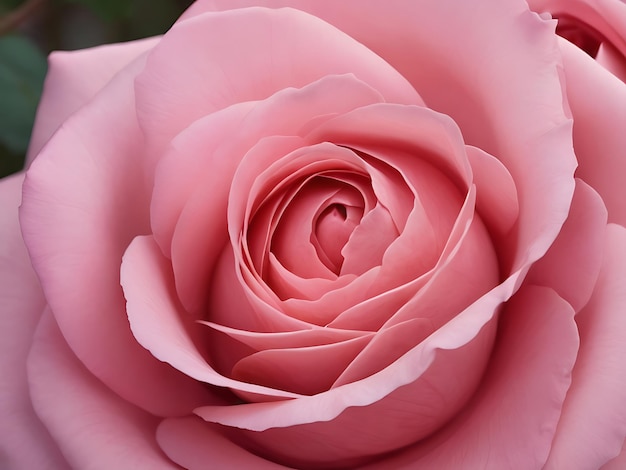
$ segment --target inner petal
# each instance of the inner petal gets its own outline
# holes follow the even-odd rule
[[[351,185],[323,175],[317,175],[307,181],[293,198],[285,202],[285,207],[276,212],[280,214],[271,241],[270,250],[288,270],[302,277],[313,277],[312,265],[318,264],[324,269],[329,269],[335,277],[340,269],[342,262],[341,250],[355,227],[359,222],[364,210],[364,199],[359,190]]]
[[[339,273],[344,260],[343,256],[341,252],[358,223],[362,215],[362,210],[353,206],[348,206],[338,203],[332,203],[323,210],[315,222],[315,226],[314,233],[317,240],[316,249],[320,258],[325,265],[335,273]]]

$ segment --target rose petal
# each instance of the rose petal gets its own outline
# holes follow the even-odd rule
[[[173,280],[168,261],[162,254],[153,238],[149,236],[139,236],[134,239],[125,253],[122,268],[121,280],[125,295],[128,300],[127,307],[129,321],[136,340],[160,360],[169,363],[178,370],[199,381],[223,387],[227,387],[263,395],[293,398],[299,395],[237,381],[227,378],[215,371],[205,359],[192,339],[193,335],[189,330],[199,325],[192,322],[178,304],[173,288]]]
[[[421,289],[395,311],[391,313],[378,332],[375,338],[344,371],[336,384],[351,382],[368,375],[363,371],[375,372],[372,365],[380,363],[389,364],[449,321],[496,285],[498,280],[494,254],[490,246],[485,246],[486,231],[479,220],[475,218],[459,246],[438,266],[433,275]],[[409,339],[401,340],[407,335],[415,341],[411,344]],[[402,332],[397,334],[385,331],[390,329]]]
[[[157,439],[164,452],[174,461],[186,469],[191,470],[205,470],[208,464],[211,468],[226,469],[285,470],[287,467],[271,462],[248,452],[222,435],[217,427],[210,425],[196,417],[191,418],[167,419],[160,424],[157,431]]]
[[[576,175],[599,192],[609,211],[609,221],[626,225],[626,199],[623,194],[626,183],[626,161],[624,157],[626,146],[626,103],[626,84],[598,65],[585,53],[565,40],[561,40],[560,44],[564,60],[564,70],[567,83],[567,96],[574,119],[574,143],[579,162]]]
[[[478,315],[468,313],[445,333],[439,332],[432,336],[430,344],[416,347],[393,364],[379,372],[360,381],[335,388],[317,395],[279,402],[238,405],[227,407],[202,407],[195,412],[210,421],[246,429],[253,427],[264,432],[233,431],[234,435],[250,441],[250,448],[263,455],[298,468],[314,462],[330,466],[356,465],[376,454],[398,448],[420,439],[440,426],[456,413],[472,393],[480,378],[491,347],[496,325],[490,300],[481,306]]]
[[[321,327],[297,331],[265,333],[256,332],[231,328],[211,322],[199,321],[204,324],[217,331],[219,331],[257,350],[291,348],[312,346],[335,343],[363,336],[373,336],[372,332],[363,332],[355,330],[344,330],[332,328]]]
[[[455,0],[440,0],[436,2],[420,2],[364,0],[343,1],[340,9],[331,0],[264,0],[264,4],[270,6],[294,5],[333,24],[384,58],[413,84],[430,108],[451,116],[461,129],[466,143],[480,148],[495,156],[506,166],[517,185],[520,207],[520,232],[517,239],[518,250],[511,254],[512,270],[516,271],[541,257],[552,243],[567,215],[574,186],[572,175],[577,163],[571,144],[571,123],[564,113],[560,57],[554,34],[555,23],[530,12],[525,1],[482,0],[478,2],[459,2]],[[252,0],[199,0],[184,14],[186,18],[212,10],[242,7],[256,2]],[[621,100],[596,102],[600,108],[621,106]],[[583,94],[590,98],[589,90],[602,88],[585,86]],[[511,58],[515,57],[515,67],[503,67]],[[611,110],[609,115],[619,117],[621,113]],[[614,146],[616,156],[624,146]],[[599,126],[605,119],[593,118]],[[477,23],[481,25],[479,35],[476,29]],[[626,171],[612,173],[624,175]],[[479,57],[480,67],[475,66]]]
[[[622,54],[614,47],[606,42],[600,45],[597,55],[596,54],[595,60],[623,82],[626,82],[626,56]]]
[[[622,448],[621,453],[616,458],[611,460],[606,464],[601,467],[600,470],[621,470],[626,467],[626,443]]]
[[[526,286],[506,305],[501,317],[496,347],[492,354],[493,359],[474,399],[458,417],[439,433],[428,440],[419,443],[396,455],[362,468],[367,469],[402,469],[418,465],[424,468],[542,468],[548,456],[561,411],[561,407],[571,381],[571,373],[578,348],[578,337],[571,307],[549,288]]]
[[[600,274],[590,301],[576,317],[580,332],[581,345],[573,374],[572,385],[567,395],[546,469],[577,468],[597,468],[619,454],[626,437],[626,369],[624,362],[626,351],[626,317],[624,313],[626,309],[626,228],[611,223],[606,230],[604,259]]]
[[[380,94],[352,76],[328,76],[301,89],[286,89],[259,103],[241,104],[216,113],[196,122],[174,140],[168,154],[159,164],[151,210],[152,225],[157,241],[166,255],[172,254],[179,294],[184,305],[191,311],[198,311],[206,300],[206,287],[209,283],[216,253],[226,242],[226,212],[228,189],[232,182],[232,177],[242,157],[261,137],[269,135],[297,135],[309,121],[353,109],[358,106],[381,100]],[[197,258],[204,259],[205,263],[196,263]],[[229,139],[222,139],[227,134]]]
[[[499,160],[480,149],[468,145],[466,149],[468,158],[472,167],[473,181],[477,188],[477,211],[485,224],[493,235],[503,237],[512,228],[519,214],[519,205],[515,183],[507,169]]]
[[[153,48],[161,38],[156,37],[118,44],[112,44],[74,51],[55,51],[49,56],[47,73],[41,100],[39,104],[26,159],[27,168],[51,136],[68,117],[93,98],[110,80],[114,75],[140,55]]]
[[[312,395],[329,389],[343,371],[370,341],[370,335],[365,335],[355,338],[329,344],[303,347],[280,349],[266,349],[247,356],[238,361],[234,366],[231,373],[233,378],[246,382],[259,384],[281,390],[285,390],[304,395]]]
[[[135,118],[132,79],[143,64],[143,59],[139,58],[116,76],[90,103],[72,116],[46,145],[27,173],[20,215],[24,238],[47,300],[70,347],[89,370],[122,397],[156,414],[174,416],[185,413],[202,401],[205,394],[203,387],[155,360],[133,338],[126,318],[124,297],[118,280],[122,253],[135,234],[149,231],[147,216],[150,191],[144,185],[144,175],[140,157],[143,140]]]
[[[405,79],[379,57],[347,35],[315,17],[293,9],[273,10],[254,7],[250,9],[204,14],[176,23],[150,55],[146,69],[137,79],[138,117],[147,136],[149,153],[156,158],[171,139],[196,119],[237,102],[263,99],[284,88],[301,87],[326,75],[352,73],[381,93],[387,100],[401,103],[422,104],[421,99]]]
[[[122,399],[109,390],[83,367],[67,346],[49,310],[43,316],[35,335],[34,344],[28,359],[28,374],[33,405],[55,440],[72,468],[93,469],[131,468],[136,469],[177,469],[162,453],[155,440],[155,433],[158,420]]]
[[[233,252],[230,246],[224,249],[215,269],[219,275],[215,277],[209,288],[209,301],[206,315],[208,320],[218,324],[244,330],[260,332],[287,332],[313,328],[311,324],[287,315],[279,309],[277,304],[268,303],[266,299],[262,299],[248,287],[248,282],[253,285],[257,283],[257,279],[246,278],[245,274],[238,275],[236,264]]]
[[[297,400],[286,400],[275,403],[257,403],[223,407],[208,406],[197,409],[196,413],[209,421],[258,431],[276,427],[286,427],[320,421],[329,421],[341,414],[347,407],[364,407],[375,403],[402,386],[413,383],[424,373],[433,362],[437,362],[437,351],[455,351],[460,348],[468,346],[479,334],[487,334],[490,330],[498,305],[511,295],[516,278],[512,278],[491,291],[488,296],[484,296],[458,315],[425,341],[411,350],[400,359],[381,371],[356,383],[348,384],[312,397],[301,397]],[[480,333],[483,328],[486,333]]]
[[[622,55],[626,55],[626,34],[623,28],[626,21],[626,6],[623,1],[609,0],[527,0],[533,10],[540,12],[549,12],[552,16],[557,18],[564,17],[571,18],[590,28],[620,51]]]
[[[0,445],[0,467],[15,469],[64,469],[69,467],[35,412],[31,403],[26,374],[26,360],[41,313],[45,307],[45,300],[22,240],[18,222],[17,210],[21,199],[22,173],[0,180],[0,200],[3,209],[0,213],[0,377],[0,420],[4,430]]]
[[[569,302],[577,313],[586,304],[593,292],[602,262],[602,255],[605,243],[605,230],[607,218],[606,208],[597,193],[582,181],[577,179],[570,215],[565,223],[559,236],[546,255],[532,266],[526,282],[553,288],[559,295]]]
[[[346,366],[333,384],[333,388],[368,377],[390,365],[408,351],[428,337],[435,330],[432,320],[425,318],[414,318],[391,326],[376,333],[371,340],[347,367]]]

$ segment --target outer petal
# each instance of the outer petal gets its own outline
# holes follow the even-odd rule
[[[570,303],[577,312],[587,303],[592,294],[601,267],[603,248],[605,244],[605,232],[607,216],[606,210],[601,199],[596,192],[582,181],[578,180],[569,216],[562,229],[559,236],[546,255],[531,267],[526,283],[551,287],[562,297]]]
[[[578,346],[577,330],[573,319],[574,312],[569,305],[548,288],[529,286],[521,289],[507,305],[500,319],[499,337],[489,369],[473,402],[437,435],[394,456],[363,468],[371,470],[462,468],[491,470],[512,469],[539,469],[546,461],[571,377],[570,372],[574,363]]]
[[[127,307],[129,320],[134,334],[138,341],[158,359],[171,364],[177,369],[196,380],[223,387],[228,387],[253,393],[274,395],[285,398],[293,398],[299,395],[228,379],[215,371],[204,357],[203,352],[194,342],[195,336],[192,330],[200,327],[181,307],[175,294],[173,278],[168,261],[162,254],[153,238],[149,236],[136,237],[124,255],[121,280],[128,303]],[[217,402],[208,398],[205,402]]]
[[[157,439],[160,445],[170,458],[188,470],[227,469],[279,470],[289,468],[269,461],[250,453],[221,434],[216,426],[212,426],[195,417],[176,419],[166,419],[160,425],[157,432]]]
[[[585,469],[598,468],[612,458],[616,457],[620,452],[626,436],[626,366],[624,362],[626,355],[626,277],[626,228],[611,224],[607,229],[603,265],[592,298],[576,319],[580,329],[581,345],[573,375],[572,385],[566,400],[546,469]]]
[[[137,57],[157,44],[160,38],[156,37],[119,44],[106,45],[75,51],[57,51],[50,54],[47,74],[42,97],[39,105],[27,156],[26,166],[29,166],[47,141],[66,119],[95,96],[117,72]]]
[[[600,470],[623,470],[626,466],[626,445],[623,445],[620,455],[608,462],[606,465],[602,466]]]
[[[138,114],[142,128],[146,134],[151,157],[157,157],[170,140],[192,122],[201,117],[235,103],[263,99],[282,89],[289,87],[301,87],[326,75],[351,73],[378,91],[389,101],[407,104],[423,104],[415,90],[402,76],[378,56],[342,32],[317,18],[299,11],[290,9],[276,10],[252,8],[243,10],[204,14],[176,24],[166,35],[150,56],[145,71],[137,80]]]
[[[135,118],[133,79],[143,64],[141,57],[113,79],[92,102],[70,118],[48,143],[27,174],[20,214],[23,233],[33,264],[42,284],[46,298],[69,345],[82,362],[97,376],[121,396],[157,414],[170,415],[184,414],[204,399],[205,391],[203,387],[156,360],[136,342],[131,333],[126,316],[124,299],[119,280],[121,257],[130,240],[137,234],[149,232],[149,189],[145,187],[141,156],[143,139]]]
[[[21,236],[18,223],[17,208],[20,202],[23,175],[15,175],[0,181],[0,266],[0,378],[0,422],[2,426],[0,433],[0,467],[15,470],[47,469],[54,470],[67,468],[67,464],[45,428],[34,413],[29,394],[26,373],[26,360],[34,332],[41,313],[45,307],[45,301],[35,274],[32,269]]]
[[[609,220],[626,226],[626,131],[626,84],[597,64],[584,52],[565,40],[561,40],[560,44],[564,59],[564,70],[567,84],[566,89],[569,103],[574,119],[574,144],[579,163],[579,167],[576,174],[600,193],[609,211]]]
[[[177,468],[161,452],[155,440],[155,432],[158,419],[140,410],[112,393],[80,364],[66,344],[49,311],[43,315],[35,336],[35,341],[28,360],[28,373],[33,403],[38,414],[45,423],[72,467],[86,470],[127,468],[153,470],[173,470]]]

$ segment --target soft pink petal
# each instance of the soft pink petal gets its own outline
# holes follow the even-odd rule
[[[353,281],[357,277],[353,275],[344,275],[336,279],[314,278],[306,278],[300,277],[285,268],[272,253],[270,255],[267,267],[266,281],[271,289],[282,299],[296,298],[308,300],[318,299],[326,293],[331,290],[342,288]]]
[[[278,308],[278,301],[275,305],[258,295],[259,290],[265,292],[262,287],[258,287],[258,279],[249,277],[244,273],[238,275],[235,258],[232,250],[229,245],[223,251],[215,270],[219,275],[215,276],[209,288],[208,303],[206,314],[206,319],[218,324],[239,329],[260,332],[287,332],[313,328],[311,324],[291,317]],[[248,283],[257,287],[256,291],[249,287]]]
[[[598,63],[599,63],[622,81],[626,83],[626,55],[622,54],[610,44],[602,43],[595,58]]]
[[[530,12],[524,0],[485,0],[466,2],[453,0],[425,1],[394,1],[362,0],[344,1],[339,5],[332,0],[265,0],[263,4],[274,7],[289,5],[308,11],[338,27],[384,58],[412,83],[430,108],[451,116],[461,129],[466,143],[483,149],[496,157],[506,166],[517,185],[520,207],[520,231],[517,238],[519,250],[511,255],[514,271],[541,257],[551,244],[566,216],[574,186],[572,177],[577,162],[571,145],[571,124],[565,116],[561,78],[561,59],[554,33],[555,23]],[[188,10],[187,17],[218,9],[230,9],[257,3],[250,0],[199,0]],[[597,124],[605,123],[604,118],[594,118]],[[505,66],[513,57],[515,66]],[[612,121],[616,114],[611,110]]]
[[[274,215],[276,228],[271,235],[270,245],[264,248],[266,252],[270,251],[285,268],[296,275],[305,278],[320,278],[331,282],[337,277],[332,275],[334,270],[322,261],[319,252],[312,241],[315,232],[319,232],[317,238],[318,242],[329,242],[345,243],[351,231],[358,220],[348,223],[340,217],[336,217],[341,223],[341,227],[332,227],[336,231],[343,230],[342,236],[335,236],[329,241],[324,236],[324,225],[317,226],[318,215],[322,207],[330,204],[334,201],[342,200],[338,194],[345,185],[335,181],[321,180],[303,181],[302,186],[292,198],[283,198],[283,202]],[[320,161],[327,155],[332,158],[333,147],[311,153],[314,159],[317,154]],[[283,189],[292,193],[290,186],[295,186],[294,191],[298,189],[299,185],[294,182]],[[254,231],[249,230],[247,235],[253,243],[255,235]],[[341,247],[335,247],[335,254],[339,255]],[[340,260],[334,260],[341,266]],[[315,175],[315,168],[310,172]],[[270,169],[267,173],[274,174]],[[292,294],[284,297],[293,297]],[[330,255],[326,253],[327,260]],[[258,273],[264,275],[263,271]]]
[[[626,31],[623,27],[626,23],[626,4],[621,0],[527,0],[531,8],[538,12],[548,12],[554,17],[571,19],[592,30],[604,41],[606,41],[626,56]]]
[[[611,460],[606,464],[602,466],[600,470],[623,470],[626,466],[626,443],[622,448],[621,453],[616,458]]]
[[[243,156],[261,137],[275,135],[297,135],[310,121],[318,122],[335,114],[345,112],[361,105],[379,101],[381,97],[377,92],[351,75],[326,77],[301,89],[286,89],[259,103],[244,103],[213,114],[194,123],[176,138],[158,168],[151,208],[152,227],[156,238],[164,253],[172,256],[179,294],[186,308],[192,311],[199,311],[206,300],[205,286],[209,283],[215,258],[226,240],[226,206],[234,172]],[[242,187],[239,194],[242,198],[247,194]],[[205,263],[196,263],[198,258],[204,259]]]
[[[626,437],[626,365],[624,361],[626,354],[626,314],[626,228],[611,223],[606,232],[603,265],[591,299],[576,319],[580,332],[581,346],[573,373],[572,384],[567,396],[546,469],[551,470],[566,468],[590,469],[599,467],[619,454]]]
[[[312,346],[280,349],[267,349],[250,355],[237,362],[233,368],[232,373],[233,378],[246,382],[254,383],[305,395],[312,395],[329,389],[345,369],[366,345],[370,340],[370,336],[365,335],[344,341],[329,344]]]
[[[156,37],[124,43],[107,45],[75,51],[56,51],[49,56],[48,69],[41,100],[39,105],[27,156],[27,166],[29,165],[52,135],[68,117],[93,98],[110,80],[116,73],[146,51],[152,49],[161,39]]]
[[[315,463],[331,467],[349,464],[353,466],[379,453],[395,449],[416,441],[439,427],[458,411],[472,394],[483,372],[493,340],[496,323],[489,302],[481,306],[477,316],[470,313],[444,333],[431,337],[430,344],[416,347],[393,364],[380,372],[355,383],[348,384],[314,396],[277,402],[240,405],[225,407],[202,407],[195,412],[207,420],[241,428],[263,430],[259,432],[233,430],[233,435],[249,441],[253,449],[278,461],[298,468]]]
[[[471,167],[467,160],[463,136],[456,123],[448,116],[436,112],[430,109],[416,106],[404,106],[388,103],[376,103],[363,106],[320,123],[309,131],[305,137],[309,142],[329,141],[339,145],[344,145],[371,155],[380,155],[380,159],[395,167],[397,171],[411,173],[411,162],[423,160],[435,166],[461,187],[469,185],[471,178]]]
[[[496,285],[498,281],[496,259],[487,234],[480,220],[474,218],[475,191],[471,189],[455,224],[435,266],[424,274],[402,285],[380,293],[374,290],[383,285],[393,286],[396,281],[393,271],[387,272],[386,279],[376,279],[372,287],[360,294],[366,299],[359,302],[354,302],[358,297],[352,294],[352,304],[342,311],[328,326],[343,328],[358,328],[376,331],[385,325],[389,326],[395,323],[422,316],[434,319],[440,326],[481,295]],[[450,285],[459,285],[452,295],[450,292]]]
[[[225,469],[284,470],[288,468],[257,456],[247,451],[221,434],[219,428],[203,421],[196,417],[175,419],[166,419],[159,426],[157,432],[157,439],[164,452],[174,461],[188,470]]]
[[[352,73],[381,93],[387,100],[401,103],[422,104],[421,99],[405,79],[378,56],[345,34],[315,17],[291,9],[275,10],[251,8],[243,10],[203,14],[175,24],[151,54],[146,68],[137,81],[139,119],[147,136],[150,151],[155,159],[174,136],[196,119],[238,102],[263,99],[286,87],[301,87],[326,75]]]
[[[452,468],[535,469],[542,468],[548,456],[561,412],[561,407],[571,380],[571,372],[578,348],[577,330],[573,318],[574,312],[570,306],[549,289],[541,287],[527,287],[520,290],[505,307],[501,315],[497,341],[487,373],[481,382],[477,395],[464,411],[439,433],[399,454],[364,468],[386,470],[421,468]]]
[[[368,377],[385,368],[424,340],[435,330],[433,322],[426,318],[413,318],[377,332],[365,347],[348,366],[344,368],[341,374],[333,384],[333,388]]]
[[[143,62],[141,57],[115,77],[90,103],[72,116],[46,145],[27,173],[20,215],[24,237],[47,300],[70,347],[88,369],[122,397],[154,413],[171,416],[186,413],[200,402],[205,393],[203,387],[156,360],[135,341],[129,328],[119,274],[122,255],[128,244],[136,234],[149,232],[148,209],[150,189],[145,186],[141,157],[143,140],[135,119],[133,79]]]
[[[599,192],[609,211],[609,221],[626,225],[626,198],[623,193],[626,186],[626,132],[626,84],[597,64],[585,53],[563,39],[560,44],[564,59],[564,70],[567,83],[566,89],[569,103],[574,119],[574,143],[579,164],[576,175]]]
[[[400,359],[382,371],[356,383],[349,384],[313,397],[302,397],[297,400],[288,400],[275,404],[249,404],[227,407],[205,407],[197,410],[198,414],[209,420],[254,430],[262,430],[278,426],[283,427],[312,422],[332,420],[349,406],[363,407],[374,403],[401,387],[412,383],[420,377],[437,358],[437,351],[454,351],[467,346],[481,334],[481,330],[491,330],[490,325],[495,323],[494,316],[499,305],[510,296],[516,279],[512,278],[499,286],[478,300],[419,345],[411,350]]]
[[[598,194],[581,180],[577,180],[576,187],[569,216],[555,242],[544,257],[532,266],[527,278],[527,282],[552,288],[562,297],[569,302],[577,313],[586,304],[593,292],[602,262],[602,255],[605,243],[605,231],[607,216],[606,209]]]
[[[128,303],[128,317],[134,335],[139,343],[152,353],[160,361],[166,362],[193,379],[222,387],[231,387],[238,390],[286,398],[294,398],[298,395],[229,379],[215,371],[203,356],[194,341],[196,337],[192,328],[201,328],[181,308],[175,295],[171,267],[151,236],[141,236],[134,239],[123,257],[121,280]],[[211,400],[207,393],[205,402]]]
[[[343,330],[332,328],[321,327],[297,331],[284,332],[262,333],[231,328],[211,322],[199,321],[204,324],[213,329],[221,332],[257,350],[291,348],[321,345],[343,341],[362,336],[372,336],[371,332],[362,332],[355,330]]]
[[[344,261],[341,267],[341,274],[349,273],[359,275],[376,266],[381,266],[386,249],[397,238],[399,234],[391,216],[387,210],[379,204],[364,216],[341,251]]]
[[[519,213],[519,205],[515,183],[505,166],[494,157],[475,147],[467,146],[467,156],[471,164],[473,176],[473,182],[477,188],[477,212],[489,230],[496,236],[505,236],[517,220]]]
[[[34,411],[31,403],[26,374],[26,360],[41,313],[45,307],[45,300],[22,240],[18,220],[17,210],[21,199],[22,173],[0,180],[0,266],[0,378],[0,421],[2,429],[0,433],[0,467],[15,470],[45,469],[58,470],[67,468],[67,464]]]
[[[177,467],[167,459],[158,447],[155,436],[158,419],[135,407],[116,395],[86,370],[69,349],[49,310],[43,316],[35,335],[33,347],[28,358],[28,375],[33,403],[38,414],[49,430],[72,468],[90,470],[119,468],[173,470]]]

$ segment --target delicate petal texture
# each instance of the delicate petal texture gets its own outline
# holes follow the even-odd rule
[[[602,262],[602,258],[605,242],[605,230],[607,219],[606,209],[601,199],[595,191],[582,181],[577,180],[576,187],[569,216],[559,236],[548,252],[543,258],[533,265],[528,275],[527,282],[534,284],[552,287],[559,295],[569,302],[577,312],[587,303],[593,292]]]
[[[303,423],[332,420],[349,406],[362,407],[372,404],[405,385],[413,385],[428,368],[439,362],[444,369],[451,362],[444,358],[462,348],[468,348],[474,352],[465,356],[459,352],[457,359],[470,359],[477,367],[464,369],[468,374],[480,373],[480,367],[489,351],[491,335],[494,331],[496,310],[504,298],[510,295],[513,279],[495,289],[490,296],[484,296],[433,334],[425,341],[413,348],[399,360],[377,373],[358,382],[349,384],[312,397],[303,397],[297,400],[288,400],[277,403],[247,404],[222,408],[218,407],[205,407],[195,411],[208,420],[255,430],[261,430],[273,427],[284,427]]]
[[[10,379],[0,387],[0,417],[14,432],[2,443],[0,464],[23,468],[223,468],[506,469],[585,470],[622,465],[626,432],[626,317],[626,131],[626,2],[611,0],[528,0],[537,13],[523,0],[260,0],[197,0],[164,37],[54,56],[29,153],[29,173],[0,182],[0,200],[11,208],[0,217],[0,308],[19,315],[3,315],[0,369]],[[564,40],[566,23],[583,19],[596,40],[594,52]],[[20,185],[24,193],[19,218],[25,247],[19,238],[16,215]]]
[[[564,114],[559,65],[561,59],[554,36],[554,23],[545,21],[528,11],[528,6],[524,0],[468,2],[445,0],[433,2],[398,0],[392,1],[362,0],[344,1],[339,4],[330,0],[267,0],[265,4],[275,7],[290,5],[310,12],[338,27],[384,58],[411,82],[429,107],[451,116],[461,129],[466,143],[480,148],[497,157],[506,166],[517,185],[520,208],[518,244],[525,249],[509,262],[515,270],[543,255],[554,239],[566,216],[574,186],[571,176],[577,164],[571,145],[571,123]],[[208,11],[241,7],[256,3],[251,0],[200,0],[189,9],[186,18]],[[516,67],[502,67],[514,56]],[[481,58],[480,67],[475,66],[476,56]]]
[[[125,303],[119,281],[121,257],[127,245],[135,234],[148,232],[148,205],[149,191],[144,184],[141,159],[143,140],[135,119],[132,78],[143,65],[140,59],[117,75],[91,103],[72,116],[55,135],[33,164],[26,178],[20,216],[24,238],[47,300],[70,347],[88,369],[124,398],[157,414],[170,416],[189,412],[206,396],[203,387],[156,360],[138,344],[131,334],[125,312]]]
[[[109,390],[83,367],[67,346],[48,309],[41,319],[28,360],[28,374],[31,395],[35,409],[72,467],[87,470],[107,470],[117,468],[156,470],[173,470],[178,468],[168,461],[156,444],[155,435],[157,419],[125,401]]]
[[[26,374],[26,360],[35,329],[45,305],[45,301],[21,238],[17,210],[21,197],[22,173],[0,180],[0,274],[0,378],[0,421],[3,431],[0,443],[0,468],[22,470],[40,469],[45,470],[61,470],[67,468],[66,463],[34,411],[30,399]]]
[[[454,468],[527,469],[541,468],[546,461],[569,385],[578,347],[578,337],[571,307],[548,288],[529,286],[521,289],[502,311],[497,341],[488,370],[473,401],[441,432],[395,456],[365,467],[369,469]]]
[[[484,364],[491,348],[496,322],[491,321],[481,329],[479,325],[486,315],[473,322],[471,313],[465,317],[467,328],[462,331],[452,331],[437,338],[444,347],[438,350],[435,340],[423,348],[418,346],[389,367],[356,383],[348,384],[314,396],[284,401],[222,407],[202,407],[195,412],[208,420],[238,427],[265,429],[261,432],[231,430],[234,436],[250,442],[249,446],[257,452],[270,454],[274,460],[299,468],[313,465],[355,465],[378,454],[397,449],[420,439],[439,428],[466,403],[480,379]],[[464,329],[462,325],[456,324],[451,329]],[[460,345],[471,335],[471,341]]]
[[[579,163],[576,175],[599,192],[609,211],[609,221],[626,225],[626,198],[623,193],[626,186],[626,110],[626,83],[622,82],[610,73],[595,64],[592,58],[565,40],[561,40],[560,44],[564,59],[564,71],[567,83],[566,89],[569,103],[574,119],[574,143]]]
[[[626,3],[622,0],[527,0],[531,8],[538,12],[549,12],[554,18],[563,18],[577,22],[583,28],[589,29],[592,34],[599,36],[599,40],[605,41],[620,52],[622,56],[626,56],[626,31],[624,27],[626,23]]]
[[[473,182],[477,187],[477,212],[492,234],[497,239],[505,235],[513,228],[519,214],[519,205],[515,183],[505,166],[494,157],[477,148],[468,146],[466,150],[468,159],[471,163]]]
[[[234,172],[245,153],[266,135],[297,135],[312,122],[317,123],[332,116],[383,99],[376,91],[351,75],[326,77],[300,89],[284,89],[264,101],[245,103],[232,106],[194,122],[174,139],[163,159],[159,162],[151,208],[151,222],[155,237],[164,254],[171,257],[175,273],[178,293],[184,306],[190,311],[197,312],[206,301],[207,289],[215,262],[227,240],[226,208]],[[196,263],[198,258],[204,259],[203,263]],[[222,135],[229,135],[229,139],[224,140]]]
[[[626,228],[612,224],[607,227],[602,269],[590,301],[576,318],[580,333],[581,345],[573,375],[572,385],[566,399],[546,470],[552,470],[567,468],[578,469],[598,468],[619,454],[626,437],[626,367],[623,360],[626,355],[626,287]]]
[[[289,468],[264,459],[248,452],[239,445],[230,441],[222,434],[217,426],[209,424],[196,417],[189,418],[167,419],[160,424],[157,433],[157,439],[164,452],[175,462],[189,470],[228,469],[280,470]]]
[[[603,42],[600,46],[595,60],[599,63],[622,81],[626,83],[626,55],[621,54],[611,45]]]
[[[290,87],[301,87],[326,75],[352,73],[377,90],[390,101],[411,104],[422,104],[421,99],[406,80],[379,57],[347,35],[314,17],[293,9],[273,10],[258,8],[205,14],[175,24],[149,58],[146,69],[137,79],[138,115],[148,143],[149,158],[156,158],[171,139],[196,119],[235,103],[266,98],[278,90]],[[188,47],[189,43],[203,46]],[[170,111],[174,106],[177,112]]]
[[[41,101],[39,105],[27,156],[27,167],[32,162],[48,140],[66,119],[95,96],[117,72],[134,60],[135,58],[156,45],[160,38],[156,37],[119,44],[105,45],[83,50],[53,52],[49,57],[48,69]]]
[[[620,455],[610,461],[606,464],[602,466],[600,470],[623,470],[626,466],[626,444],[622,449]]]
[[[126,252],[122,266],[122,283],[128,302],[127,308],[130,324],[137,341],[160,360],[171,364],[177,369],[196,380],[224,387],[230,387],[256,393],[287,398],[293,398],[299,395],[229,379],[216,372],[205,359],[194,343],[192,327],[198,328],[179,306],[173,288],[172,273],[168,272],[169,266],[152,237],[146,236],[135,238]]]

